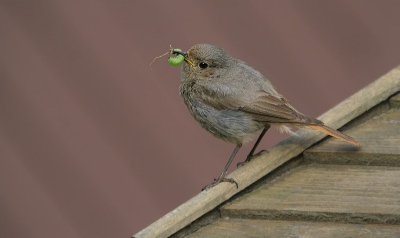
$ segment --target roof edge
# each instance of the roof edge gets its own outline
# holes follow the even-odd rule
[[[269,153],[265,153],[255,158],[245,166],[238,168],[227,177],[232,178],[240,184],[238,190],[232,183],[222,183],[211,189],[200,193],[175,209],[133,236],[135,238],[158,237],[167,237],[175,233],[188,225],[198,218],[210,211],[222,203],[292,158],[300,154],[309,147],[324,138],[327,135],[311,130],[300,130],[296,133],[300,136],[291,136],[277,144],[269,150]],[[318,118],[328,125],[333,128],[339,128],[378,104],[384,101],[400,90],[400,66],[397,67],[337,105]]]

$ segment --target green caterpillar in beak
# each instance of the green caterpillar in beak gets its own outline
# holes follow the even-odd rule
[[[173,66],[179,66],[184,60],[184,56],[179,54],[175,57],[169,57],[168,60],[169,64]],[[178,52],[182,52],[181,51],[180,49],[172,49],[172,51]]]

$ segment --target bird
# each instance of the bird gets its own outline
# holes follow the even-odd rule
[[[181,79],[179,89],[182,98],[190,113],[200,125],[214,136],[227,142],[234,143],[236,146],[219,177],[201,190],[207,190],[222,182],[229,182],[235,184],[238,189],[238,183],[231,178],[225,177],[229,167],[242,145],[250,141],[256,132],[262,131],[244,162],[238,164],[238,166],[244,165],[254,157],[254,153],[263,137],[272,125],[284,132],[291,132],[290,127],[307,128],[319,131],[357,146],[361,146],[358,141],[326,125],[320,120],[306,116],[295,109],[284,96],[278,93],[269,80],[256,70],[244,62],[231,56],[224,50],[217,46],[209,44],[195,44],[187,52],[172,49],[170,53],[184,57],[181,73]]]

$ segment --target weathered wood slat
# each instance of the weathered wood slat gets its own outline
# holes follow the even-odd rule
[[[228,176],[235,179],[239,185],[239,189],[236,189],[234,185],[227,183],[222,183],[215,187],[199,194],[138,233],[133,236],[139,238],[150,237],[167,237],[181,229],[200,217],[245,188],[292,158],[298,155],[313,144],[325,137],[322,133],[311,131],[300,130],[297,137],[292,136],[278,144],[267,153],[263,154],[244,166],[238,169]],[[355,118],[400,90],[400,66],[394,69],[371,84],[338,105],[320,117],[326,124],[334,128],[338,128]]]
[[[352,150],[353,148],[338,140],[330,138],[323,142],[305,151],[303,154],[306,161],[318,163],[349,164],[391,166],[400,166],[400,110],[396,109],[387,112],[351,129],[345,132],[359,140],[362,146],[359,150],[355,151]]]
[[[327,221],[336,221],[350,223],[381,223],[400,224],[400,168],[396,167],[340,165],[308,165],[300,167],[292,172],[281,177],[271,184],[259,188],[251,193],[223,206],[220,210],[223,217],[236,218],[283,219],[293,219]]]
[[[352,237],[376,237],[385,238],[400,237],[400,227],[393,225],[358,224],[348,224],[317,222],[285,221],[263,220],[237,219],[231,220],[222,220],[203,228],[192,234],[188,238],[201,238],[205,237],[212,238],[225,238],[260,237],[294,237],[311,238]]]
[[[390,104],[392,108],[396,108],[400,109],[400,93],[395,94],[397,95],[391,97],[389,101],[390,101]]]

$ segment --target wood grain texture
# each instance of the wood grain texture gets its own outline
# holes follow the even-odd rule
[[[336,221],[350,223],[365,223],[400,224],[400,168],[396,167],[340,165],[305,165],[278,179],[270,185],[266,185],[220,208],[223,217],[235,218],[282,219],[294,219],[322,221]]]
[[[284,163],[303,152],[303,151],[326,136],[321,133],[308,130],[298,130],[298,136],[292,136],[288,138],[272,148],[269,153],[265,153],[255,158],[249,163],[235,171],[227,177],[232,178],[239,183],[239,189],[236,189],[234,185],[227,183],[222,183],[212,189],[202,192],[133,236],[138,238],[151,237],[168,237],[189,224],[201,216],[215,208],[217,206]],[[400,65],[388,73],[330,110],[319,118],[332,128],[338,128],[355,118],[400,90]]]
[[[203,228],[192,234],[187,238],[202,238],[206,237],[211,238],[225,238],[260,237],[295,237],[310,238],[353,237],[388,237],[400,237],[400,227],[392,225],[358,224],[349,224],[331,223],[313,222],[291,221],[254,220],[248,219],[234,219],[230,220],[222,220]]]
[[[356,151],[351,147],[338,140],[330,138],[304,152],[304,159],[309,162],[322,163],[345,164],[372,165],[395,166],[400,166],[400,109],[393,109],[349,130],[345,132],[358,140],[359,140],[362,145],[360,149]]]
[[[400,109],[400,93],[395,94],[397,95],[392,96],[389,100],[391,107],[394,108]]]

